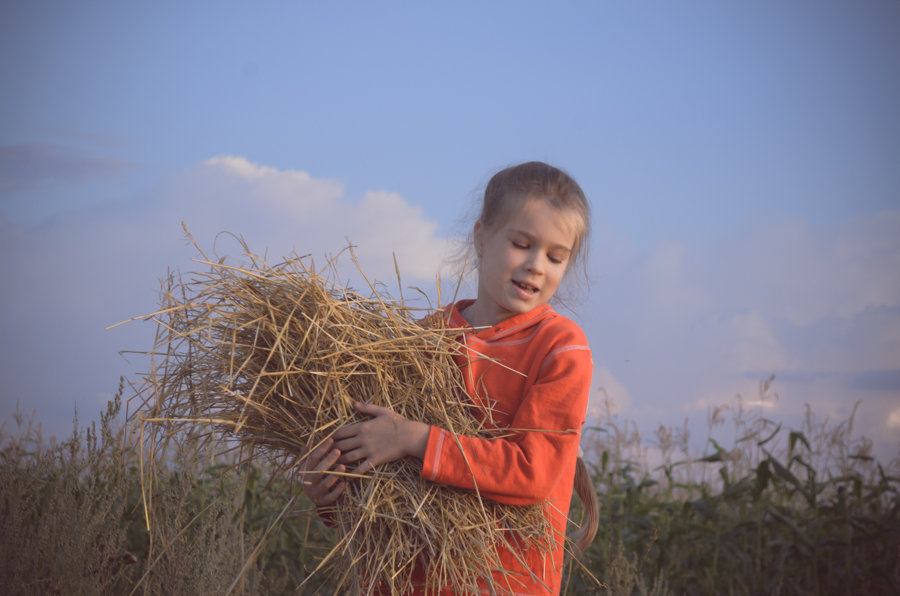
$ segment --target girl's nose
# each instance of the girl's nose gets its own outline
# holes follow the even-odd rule
[[[542,259],[540,253],[536,251],[531,251],[525,263],[525,267],[527,271],[539,274],[543,272],[543,264]]]

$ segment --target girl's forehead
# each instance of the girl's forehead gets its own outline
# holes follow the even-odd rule
[[[558,234],[571,238],[569,245],[573,245],[582,228],[581,217],[579,213],[573,209],[557,207],[552,200],[541,197],[534,197],[519,201],[511,201],[504,212],[492,228],[496,231],[507,228],[529,228],[537,225],[554,230]]]

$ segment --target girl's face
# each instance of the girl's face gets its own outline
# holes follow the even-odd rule
[[[463,314],[473,327],[493,325],[513,315],[527,312],[543,304],[553,296],[565,274],[576,238],[576,217],[574,213],[557,209],[548,201],[538,197],[525,202],[524,206],[508,217],[506,222],[488,230],[478,221],[473,229],[476,250],[480,258],[478,290],[476,300]]]

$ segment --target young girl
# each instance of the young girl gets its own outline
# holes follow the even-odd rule
[[[448,306],[445,312],[450,327],[469,329],[460,339],[474,354],[457,358],[470,398],[492,427],[513,429],[505,438],[486,439],[452,435],[446,430],[404,418],[389,409],[360,403],[355,406],[370,419],[342,428],[304,460],[304,490],[319,509],[333,504],[344,490],[344,482],[327,470],[367,472],[380,464],[405,457],[420,459],[422,479],[481,492],[483,497],[507,504],[522,505],[545,502],[545,509],[558,536],[564,536],[576,467],[590,518],[579,541],[585,547],[596,532],[596,498],[578,454],[581,428],[584,422],[592,373],[591,353],[585,335],[576,323],[556,313],[548,303],[585,249],[589,222],[589,205],[579,185],[567,173],[541,162],[528,162],[499,171],[486,186],[482,210],[473,230],[473,243],[478,259],[477,297]],[[554,552],[504,550],[492,586],[485,586],[485,593],[512,594],[559,594],[565,550],[560,539]]]

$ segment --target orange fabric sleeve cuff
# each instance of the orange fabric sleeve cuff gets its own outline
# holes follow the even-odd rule
[[[447,431],[431,425],[425,452],[423,459],[423,464],[421,474],[421,478],[431,481],[435,481],[437,477],[439,465],[443,448],[448,436]]]

